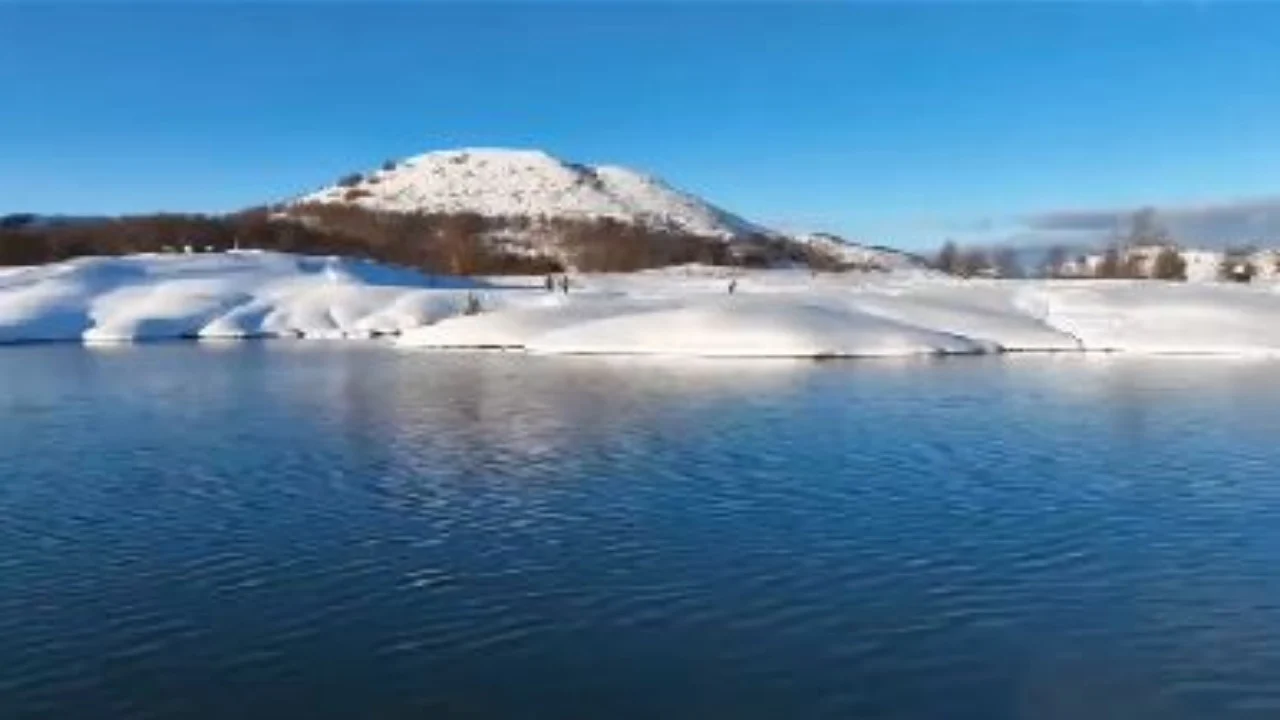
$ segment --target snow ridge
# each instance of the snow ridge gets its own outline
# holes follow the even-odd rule
[[[871,269],[885,271],[928,271],[928,263],[921,258],[908,252],[885,247],[863,244],[826,232],[795,234],[794,240],[830,257],[837,262],[860,269]]]
[[[677,230],[701,236],[730,238],[768,232],[747,221],[650,176],[623,167],[587,165],[567,162],[537,150],[471,148],[424,153],[362,176],[358,180],[337,184],[299,198],[295,203],[348,203],[379,212],[474,213],[486,216],[580,219],[610,218],[633,224]]]

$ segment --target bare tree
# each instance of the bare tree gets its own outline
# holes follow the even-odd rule
[[[440,242],[447,258],[450,272],[455,275],[468,275],[476,273],[480,265],[479,261],[481,253],[481,234],[484,229],[483,217],[469,213],[462,213],[449,216],[441,229]]]
[[[1127,279],[1140,279],[1147,278],[1149,274],[1145,256],[1140,253],[1126,252],[1122,254],[1122,261],[1120,267],[1120,277]]]
[[[958,274],[959,266],[959,250],[956,244],[951,240],[947,240],[940,249],[934,261],[934,266],[936,269],[949,274]]]
[[[992,262],[986,251],[980,248],[971,248],[962,252],[958,261],[957,274],[967,278],[985,274],[992,270]]]
[[[1179,251],[1171,247],[1163,247],[1153,260],[1151,276],[1155,279],[1185,281],[1187,265],[1185,260]]]
[[[1105,249],[1101,258],[1095,269],[1094,273],[1095,277],[1103,279],[1114,279],[1122,276],[1122,264],[1119,250],[1116,246],[1112,245]]]

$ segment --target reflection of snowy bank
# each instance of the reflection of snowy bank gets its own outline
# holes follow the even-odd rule
[[[172,338],[311,337],[362,337],[400,334],[402,345],[437,348],[502,348],[552,354],[601,354],[727,357],[822,357],[968,354],[1007,351],[1109,351],[1280,355],[1280,286],[1104,281],[958,281],[926,273],[812,275],[807,272],[686,269],[575,278],[569,294],[543,292],[540,279],[523,279],[517,287],[453,278],[436,278],[359,261],[268,253],[231,253],[223,255],[92,258],[0,272],[0,342],[63,340],[101,342]],[[462,315],[468,306],[478,306],[480,314]],[[730,277],[736,277],[735,294],[728,293]]]

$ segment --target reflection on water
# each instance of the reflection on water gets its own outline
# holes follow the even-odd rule
[[[1274,363],[1038,356],[837,363],[619,360],[401,352],[378,346],[263,343],[211,347],[173,344],[99,351],[68,347],[12,348],[0,356],[0,717],[630,717],[1161,718],[1276,717],[1280,712],[1280,577],[1272,569],[1280,541],[1280,415]]]

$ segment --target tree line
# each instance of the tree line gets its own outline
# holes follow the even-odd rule
[[[562,270],[562,263],[557,258],[512,254],[490,248],[481,238],[488,221],[473,215],[394,215],[332,207],[308,209],[305,214],[283,213],[261,208],[227,215],[160,214],[63,223],[0,221],[0,265],[28,265],[59,261],[82,256],[172,252],[220,252],[235,248],[360,257],[435,273],[478,274],[541,273]]]
[[[1100,254],[1093,259],[1083,255],[1073,257],[1068,247],[1056,245],[1046,248],[1039,263],[1029,269],[1023,265],[1013,248],[962,247],[951,241],[946,241],[936,255],[932,264],[935,269],[960,277],[990,277],[1013,278],[1033,276],[1052,278],[1146,279],[1184,282],[1187,278],[1187,263],[1178,245],[1150,207],[1130,215],[1126,230],[1113,232]],[[1217,269],[1219,280],[1250,281],[1260,270],[1254,260],[1255,249],[1246,247],[1226,249]]]

